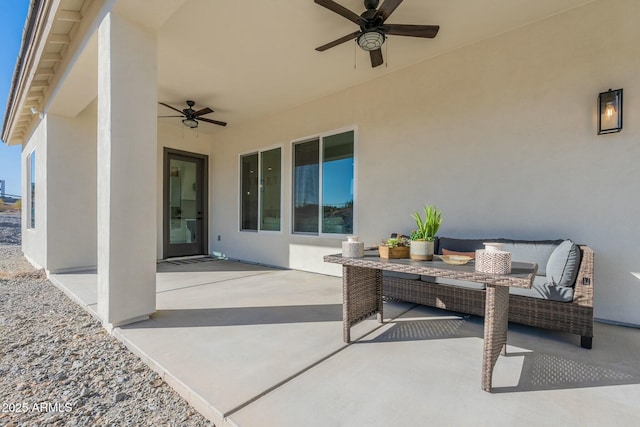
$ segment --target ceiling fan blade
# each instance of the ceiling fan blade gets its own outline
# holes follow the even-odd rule
[[[437,34],[440,27],[437,25],[414,25],[392,24],[386,24],[379,28],[385,33],[390,35],[409,36],[413,37],[430,38],[434,38]]]
[[[370,55],[371,63],[372,67],[376,67],[383,64],[383,57],[381,49],[375,49],[377,50],[370,51]]]
[[[353,22],[358,25],[361,25],[362,19],[360,16],[341,5],[331,0],[314,0],[316,4],[324,7],[336,13]]]
[[[175,115],[171,115],[173,116],[156,116],[159,118],[167,118],[172,117],[170,118],[182,117],[186,117],[183,115],[179,115],[181,116]]]
[[[404,0],[385,0],[378,10],[376,16],[382,17],[382,22],[384,22],[402,2]]]
[[[194,113],[194,116],[198,117],[199,116],[206,114],[208,114],[213,112],[215,111],[208,107],[206,107]]]
[[[226,122],[218,121],[205,118],[198,117],[197,120],[222,126],[226,126],[227,124]]]
[[[171,109],[180,113],[183,114],[183,111],[180,110],[165,103],[161,102],[159,102],[159,104]]]
[[[358,31],[340,38],[324,45],[317,48],[316,49],[317,51],[321,51],[321,52],[338,45],[346,42],[355,38],[362,32]]]

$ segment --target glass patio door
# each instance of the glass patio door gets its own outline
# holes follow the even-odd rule
[[[206,203],[207,187],[206,172],[207,156],[183,152],[177,150],[165,149],[164,186],[164,257],[171,257],[207,254],[207,222]]]

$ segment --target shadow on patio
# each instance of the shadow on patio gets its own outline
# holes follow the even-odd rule
[[[130,326],[134,328],[176,328],[255,325],[318,322],[325,322],[342,321],[342,304],[321,304],[319,305],[280,306],[254,307],[240,307],[197,309],[171,310],[158,310],[151,318],[156,322],[145,322]]]
[[[543,340],[531,340],[532,336],[544,336],[546,331],[511,323],[509,327],[509,343],[507,355],[502,357],[520,359],[521,369],[518,384],[513,386],[494,387],[493,393],[502,393],[615,386],[619,385],[640,384],[640,361],[632,357],[626,358],[615,358],[611,361],[603,360],[599,350],[591,351],[577,347],[573,349],[570,347],[575,339],[571,334],[548,332]],[[445,317],[449,312],[441,311],[442,318],[433,317],[422,320],[395,319],[387,323],[391,326],[372,340],[362,339],[357,345],[406,341],[472,338],[483,339],[483,319],[477,316]],[[613,328],[609,325],[597,325],[598,329]],[[436,315],[438,309],[430,309]],[[607,340],[606,333],[602,339]]]

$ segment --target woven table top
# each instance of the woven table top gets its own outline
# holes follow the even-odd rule
[[[513,262],[511,273],[506,275],[485,273],[475,271],[475,265],[473,260],[464,265],[451,265],[439,260],[427,261],[416,261],[409,259],[392,259],[380,258],[377,251],[366,251],[363,258],[347,258],[339,254],[325,256],[323,261],[350,266],[368,268],[405,273],[447,278],[494,285],[524,288],[530,288],[537,271],[537,264],[533,263]]]

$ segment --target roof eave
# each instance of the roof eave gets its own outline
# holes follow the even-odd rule
[[[21,97],[20,94],[25,90],[25,84],[29,79],[26,78],[29,71],[27,64],[34,63],[33,57],[38,50],[35,48],[34,43],[38,30],[42,30],[42,24],[46,19],[46,11],[51,9],[50,6],[53,0],[32,0],[29,9],[23,32],[20,50],[16,61],[3,121],[2,134],[2,140],[9,145],[21,144],[23,139],[15,137],[16,120],[22,107]]]

